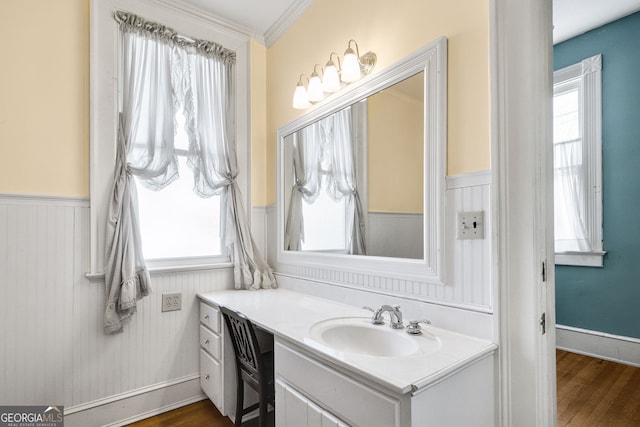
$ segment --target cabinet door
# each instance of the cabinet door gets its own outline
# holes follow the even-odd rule
[[[276,380],[276,425],[279,427],[349,427],[327,411],[312,402],[304,396],[280,380]]]
[[[221,364],[203,349],[200,349],[200,360],[201,378],[200,376],[201,387],[205,393],[221,412],[224,412],[223,389],[223,373]]]

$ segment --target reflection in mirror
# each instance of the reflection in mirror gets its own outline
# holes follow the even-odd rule
[[[326,117],[318,120],[284,138],[283,155],[286,223],[284,240],[285,250],[300,251],[317,251],[361,255],[423,259],[424,95],[424,72],[420,72]]]
[[[420,283],[445,284],[444,223],[444,189],[446,169],[446,113],[447,39],[440,37],[385,69],[347,87],[339,95],[328,97],[306,113],[278,129],[277,267],[285,274],[323,277],[340,271],[359,274],[365,281],[369,274]]]

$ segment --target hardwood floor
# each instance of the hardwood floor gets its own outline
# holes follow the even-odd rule
[[[230,419],[221,415],[217,409],[209,399],[205,400],[158,415],[129,425],[135,427],[231,427],[235,426]]]
[[[615,427],[640,426],[640,368],[633,367],[567,352],[557,349],[557,373],[558,427]],[[216,427],[233,427],[233,423],[227,418],[222,416],[209,399],[129,425],[135,427],[185,427],[189,426]]]
[[[583,427],[617,427],[640,426],[640,368],[557,350],[557,377],[558,427],[570,426]]]

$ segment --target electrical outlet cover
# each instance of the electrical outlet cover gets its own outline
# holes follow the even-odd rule
[[[162,312],[181,310],[181,293],[172,293],[170,294],[162,294]]]

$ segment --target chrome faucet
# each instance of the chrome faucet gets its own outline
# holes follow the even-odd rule
[[[389,312],[390,320],[390,326],[394,329],[400,329],[404,328],[402,316],[399,305],[391,306],[386,304],[375,310],[368,306],[362,307],[369,310],[374,313],[372,317],[371,322],[378,325],[384,324],[383,316],[384,312]]]

